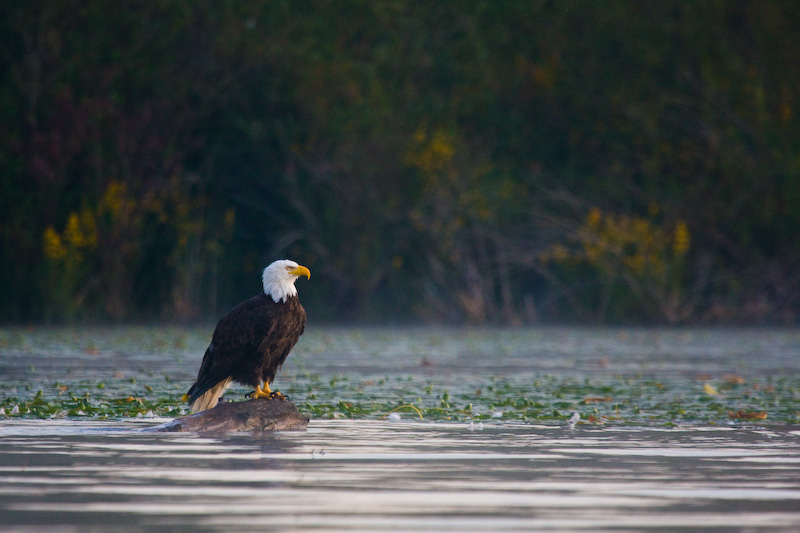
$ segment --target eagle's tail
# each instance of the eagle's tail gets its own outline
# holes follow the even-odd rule
[[[191,407],[193,413],[197,413],[215,407],[231,383],[232,379],[233,378],[229,377],[224,379],[212,387],[192,402]]]

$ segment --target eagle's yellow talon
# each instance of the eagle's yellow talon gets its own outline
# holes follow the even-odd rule
[[[282,401],[287,400],[288,400],[288,397],[281,393],[277,391],[272,391],[270,395],[270,399],[277,399]]]
[[[264,383],[263,390],[260,386],[256,386],[255,391],[249,393],[245,396],[250,399],[256,399],[260,398],[284,400],[288,398],[280,392],[271,390],[268,383]]]
[[[270,390],[269,385],[265,383],[264,390],[257,384],[254,392],[249,393],[248,397],[251,399],[265,398],[269,399],[272,395],[272,391]]]

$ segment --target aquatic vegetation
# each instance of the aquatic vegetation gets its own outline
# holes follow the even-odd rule
[[[67,384],[55,383],[45,389],[32,390],[29,386],[22,390],[16,387],[0,386],[0,415],[4,414],[8,416],[15,411],[20,417],[33,418],[89,417],[98,419],[152,416],[181,416],[188,411],[174,399],[179,390],[161,390],[159,395],[151,386],[142,386],[135,392],[128,386],[130,382],[110,384],[78,382]]]
[[[305,412],[315,418],[382,419],[393,413],[393,420],[403,417],[437,421],[483,421],[493,419],[538,423],[565,423],[577,414],[580,424],[613,424],[662,425],[689,423],[696,424],[727,424],[732,420],[800,423],[800,379],[781,378],[768,383],[756,381],[728,388],[721,384],[698,383],[693,380],[656,380],[645,378],[602,377],[577,380],[571,377],[543,376],[531,381],[499,376],[457,384],[446,378],[405,375],[377,378],[350,378],[324,379],[318,375],[295,375],[289,380],[281,380],[281,389]],[[71,417],[116,418],[151,416],[181,417],[189,412],[180,399],[186,386],[155,375],[151,380],[117,379],[101,382],[58,382],[41,389],[0,386],[0,415],[34,418]],[[230,401],[239,401],[247,391],[235,386],[225,397]],[[709,388],[723,389],[712,396],[707,393]]]
[[[687,424],[800,424],[800,373],[771,371],[768,367],[748,368],[748,348],[735,338],[723,363],[709,363],[708,349],[704,340],[693,339],[685,359],[672,349],[684,338],[668,339],[669,349],[654,355],[645,334],[607,335],[601,331],[585,332],[586,340],[573,332],[556,332],[486,331],[482,333],[348,330],[324,330],[305,336],[274,385],[308,415],[320,419],[373,419],[478,422],[492,420],[565,425],[630,425],[663,426]],[[123,328],[116,330],[44,330],[37,332],[0,330],[1,369],[6,377],[0,383],[0,417],[43,418],[74,417],[85,418],[174,417],[188,414],[188,408],[181,400],[196,371],[208,334],[207,329]],[[236,385],[225,394],[228,401],[241,401],[249,390]],[[791,354],[775,364],[782,369],[793,360],[794,336],[782,340]],[[501,353],[504,366],[487,364],[485,353]],[[534,360],[525,354],[532,345],[538,351]]]

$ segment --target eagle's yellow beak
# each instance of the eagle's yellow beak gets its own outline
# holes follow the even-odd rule
[[[299,277],[299,276],[303,275],[307,277],[307,279],[310,279],[310,271],[307,267],[300,265],[299,265],[294,269],[289,271],[290,274],[294,275]]]

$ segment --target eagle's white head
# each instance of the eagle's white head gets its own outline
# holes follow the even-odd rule
[[[299,276],[303,275],[310,279],[310,272],[307,267],[299,265],[295,262],[290,260],[279,260],[272,263],[264,269],[262,275],[263,289],[265,294],[270,296],[276,303],[288,301],[286,300],[297,295],[297,290],[295,286],[295,282]]]

